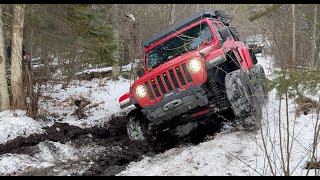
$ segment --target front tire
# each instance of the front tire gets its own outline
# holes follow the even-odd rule
[[[255,93],[255,89],[251,83],[249,78],[247,74],[240,69],[235,71],[231,72],[226,75],[225,80],[227,98],[231,106],[231,108],[235,116],[235,123],[246,130],[252,130],[256,129],[260,127],[261,119],[261,108],[259,100]]]
[[[128,137],[132,140],[147,142],[147,138],[145,128],[143,125],[144,125],[144,120],[145,120],[140,110],[138,109],[134,109],[129,113],[127,117],[128,117],[127,130]]]

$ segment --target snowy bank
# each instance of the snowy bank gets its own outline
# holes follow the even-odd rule
[[[39,134],[44,132],[45,131],[41,128],[44,127],[38,122],[29,117],[27,117],[25,111],[22,111],[19,110],[15,111],[6,111],[0,112],[0,144],[5,144],[7,141],[12,140],[19,136],[27,137],[28,136],[32,134]]]

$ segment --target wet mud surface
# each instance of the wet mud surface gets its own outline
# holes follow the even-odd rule
[[[113,176],[124,170],[129,163],[133,161],[140,161],[144,155],[152,156],[158,153],[163,152],[169,149],[183,145],[195,145],[204,141],[205,137],[209,135],[213,135],[221,130],[221,125],[222,119],[215,117],[216,121],[209,121],[203,124],[199,124],[185,136],[179,136],[172,134],[168,134],[163,137],[166,141],[162,140],[156,144],[148,144],[131,140],[127,137],[126,128],[127,120],[125,115],[121,116],[115,116],[106,124],[102,127],[95,127],[84,129],[64,123],[56,123],[49,127],[45,127],[45,134],[34,134],[28,137],[18,137],[13,140],[9,141],[5,144],[0,144],[0,156],[6,153],[34,155],[36,152],[36,145],[42,142],[47,141],[58,142],[62,144],[70,142],[77,148],[93,145],[104,146],[104,150],[97,153],[93,153],[85,158],[80,159],[76,162],[63,162],[54,166],[61,166],[56,168],[48,167],[50,168],[28,169],[13,175],[63,175],[62,171],[66,171],[66,175],[81,176]]]

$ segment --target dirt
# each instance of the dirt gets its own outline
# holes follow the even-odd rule
[[[100,176],[113,176],[125,169],[128,164],[133,161],[140,161],[144,155],[152,156],[158,153],[163,152],[171,148],[179,146],[182,144],[197,144],[204,141],[205,137],[208,135],[212,135],[221,129],[221,124],[210,121],[204,124],[199,124],[190,132],[188,136],[179,136],[171,134],[168,134],[162,138],[171,141],[161,141],[158,143],[153,145],[131,140],[127,137],[126,130],[127,121],[126,116],[113,116],[111,120],[108,123],[101,127],[95,127],[84,129],[64,123],[60,123],[56,122],[53,126],[45,128],[45,134],[34,134],[28,137],[19,137],[13,140],[9,141],[5,144],[0,146],[0,155],[7,153],[26,154],[33,156],[37,151],[36,145],[42,142],[47,141],[59,142],[63,144],[70,141],[75,148],[79,148],[87,146],[101,146],[105,148],[104,150],[95,154],[93,153],[87,157],[82,157],[76,162],[64,162],[56,164],[54,168],[51,167],[39,169],[35,168],[27,169],[22,172],[17,173],[14,175],[47,175]],[[219,122],[222,120],[218,118]]]

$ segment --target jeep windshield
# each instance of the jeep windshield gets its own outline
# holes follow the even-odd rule
[[[150,68],[155,68],[161,64],[162,64],[189,51],[195,50],[196,49],[201,45],[206,42],[210,42],[213,38],[213,35],[207,23],[203,22],[198,25],[187,30],[178,35],[173,37],[159,45],[150,50],[146,53],[147,65]]]

